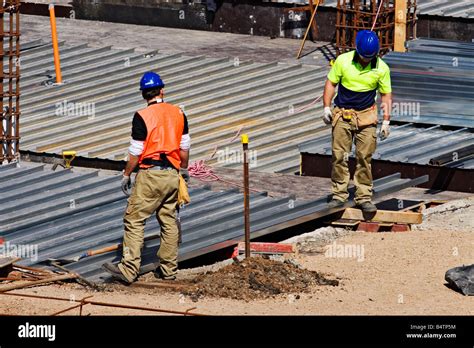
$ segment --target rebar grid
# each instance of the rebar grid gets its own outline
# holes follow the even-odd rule
[[[336,51],[338,55],[346,52],[355,49],[355,40],[357,32],[365,29],[370,30],[375,22],[373,30],[378,35],[380,42],[380,54],[383,55],[392,50],[394,46],[395,12],[395,0],[338,0],[337,6],[336,27]],[[407,39],[411,39],[416,37],[416,0],[407,0]],[[377,12],[381,4],[380,12],[377,18]]]
[[[0,92],[0,108],[2,111],[0,122],[0,137],[1,141],[0,152],[0,164],[14,161],[19,159],[19,146],[20,134],[19,135],[20,102],[20,13],[19,9],[20,5],[20,0],[5,0],[0,8],[0,36],[1,40],[0,49],[0,73],[1,77]]]

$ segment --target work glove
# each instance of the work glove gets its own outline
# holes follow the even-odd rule
[[[386,139],[387,139],[390,133],[390,122],[389,120],[385,120],[382,122],[382,126],[379,133],[379,137],[382,141]]]
[[[323,116],[323,120],[326,125],[328,125],[332,123],[332,111],[330,107],[325,107],[324,110]]]
[[[130,176],[123,175],[122,179],[121,186],[123,192],[126,196],[130,196],[130,194],[129,190],[130,190],[132,186],[132,182]]]
[[[181,167],[179,172],[181,176],[182,176],[186,183],[189,183],[190,177],[188,169],[182,168]]]

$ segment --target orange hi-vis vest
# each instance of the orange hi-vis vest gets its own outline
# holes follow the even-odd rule
[[[184,127],[184,116],[182,111],[179,107],[163,102],[161,103],[153,104],[142,110],[138,111],[139,114],[145,122],[147,130],[147,137],[144,143],[144,149],[139,158],[139,164],[140,168],[148,168],[153,166],[141,163],[144,159],[161,160],[161,154],[165,154],[170,163],[179,170],[181,162],[180,155],[180,145]]]

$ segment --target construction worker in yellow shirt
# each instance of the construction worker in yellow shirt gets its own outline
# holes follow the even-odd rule
[[[391,94],[391,83],[389,66],[378,56],[380,47],[378,37],[374,32],[367,30],[359,31],[356,37],[356,50],[341,54],[336,60],[328,74],[323,96],[324,110],[323,119],[326,124],[332,124],[332,199],[327,206],[331,208],[343,206],[349,197],[348,188],[350,177],[348,165],[349,156],[354,140],[356,147],[356,167],[354,178],[356,206],[366,213],[375,213],[377,209],[371,200],[373,184],[371,169],[371,159],[376,148],[377,108],[375,103],[377,90],[380,92],[383,112],[383,121],[379,135],[381,140],[386,139],[389,135],[390,116],[392,99]],[[338,92],[334,101],[335,107],[331,110],[331,103],[335,94],[338,85]]]

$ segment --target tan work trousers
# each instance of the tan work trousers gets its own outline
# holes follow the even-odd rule
[[[141,263],[141,253],[144,243],[144,227],[147,220],[154,212],[161,228],[161,236],[160,247],[157,254],[160,262],[160,270],[164,276],[174,275],[177,271],[178,247],[179,234],[176,219],[176,211],[179,182],[178,172],[174,170],[154,170],[148,169],[139,171],[135,183],[128,201],[128,205],[124,217],[124,227],[123,254],[121,262],[118,266],[121,271],[129,281],[134,281],[138,275]]]
[[[343,201],[347,200],[349,196],[348,189],[350,174],[348,166],[348,162],[353,142],[355,139],[356,151],[356,168],[354,176],[354,184],[356,188],[355,195],[355,203],[358,204],[371,200],[373,184],[372,180],[371,163],[372,156],[376,148],[376,125],[365,126],[358,129],[351,121],[347,121],[340,117],[336,122],[332,130],[332,186],[333,198]]]

